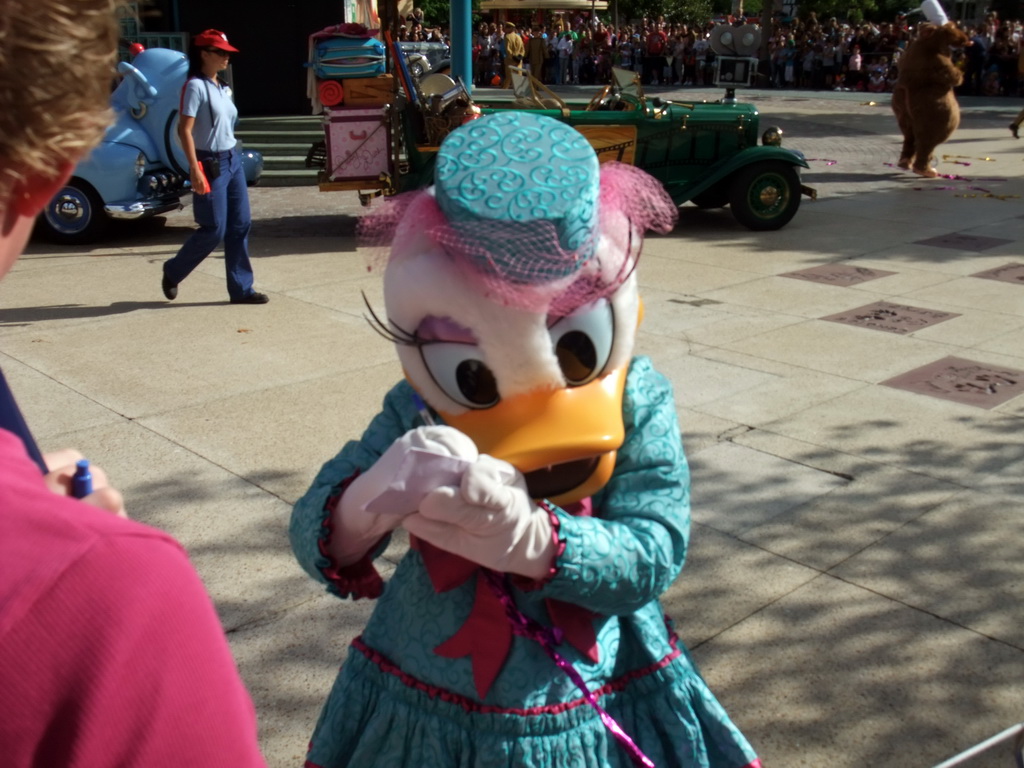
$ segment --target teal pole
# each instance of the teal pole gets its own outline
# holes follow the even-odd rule
[[[467,89],[472,93],[472,36],[471,13],[471,0],[452,0],[450,10],[451,73],[453,78],[457,80],[461,78]]]

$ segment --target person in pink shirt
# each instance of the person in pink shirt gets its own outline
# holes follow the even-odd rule
[[[79,454],[71,450],[42,455],[0,373],[0,762],[6,768],[151,768],[262,767],[253,706],[239,676],[213,606],[182,547],[165,533],[126,519],[123,499],[100,468],[93,466],[91,491],[72,480]],[[78,161],[100,138],[110,115],[107,107],[117,42],[114,0],[5,0],[0,6],[0,245],[0,279],[20,256],[39,212],[62,187]]]

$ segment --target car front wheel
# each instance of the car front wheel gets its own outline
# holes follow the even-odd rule
[[[38,230],[45,239],[58,244],[81,244],[95,241],[107,226],[108,218],[103,208],[102,200],[92,187],[79,179],[72,179],[49,202],[38,218]]]
[[[730,206],[734,216],[739,222],[750,229],[761,231],[779,229],[791,220],[799,208],[801,191],[798,174],[792,165],[780,162],[764,162],[751,165],[739,171],[733,180],[730,191]]]

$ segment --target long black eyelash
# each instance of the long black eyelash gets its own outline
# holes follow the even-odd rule
[[[624,277],[624,280],[630,277],[636,269],[638,265],[640,255],[639,250],[633,257],[628,271]],[[628,236],[628,241],[627,254],[632,254],[634,246],[633,239],[633,229],[631,221]]]
[[[374,331],[386,339],[397,344],[419,347],[423,344],[414,333],[409,333],[392,322],[386,323],[381,320],[370,304],[364,290],[362,296],[370,317],[363,316]],[[398,331],[392,330],[392,325]]]

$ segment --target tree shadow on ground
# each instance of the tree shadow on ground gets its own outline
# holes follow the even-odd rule
[[[695,526],[691,557],[668,607],[715,690],[768,765],[892,766],[930,766],[1020,720],[1023,701],[1018,686],[1024,650],[1018,627],[1024,622],[1024,567],[1018,555],[1024,522],[1013,496],[979,489],[991,474],[1010,472],[1024,461],[1019,438],[1024,419],[979,411],[978,417],[952,421],[977,433],[968,449],[952,440],[908,438],[908,423],[922,416],[911,408],[904,417],[863,421],[851,413],[849,423],[827,429],[819,445],[797,444],[786,458],[800,467],[852,469],[852,481],[770,519],[731,533]],[[695,482],[718,492],[775,496],[773,478],[747,477],[736,467],[708,465],[697,456]],[[974,766],[1008,766],[1008,747],[970,764]],[[857,459],[841,452],[866,441],[875,446]],[[695,503],[714,504],[716,499],[694,486]],[[759,429],[738,438],[756,442]],[[783,422],[764,429],[786,431]]]

